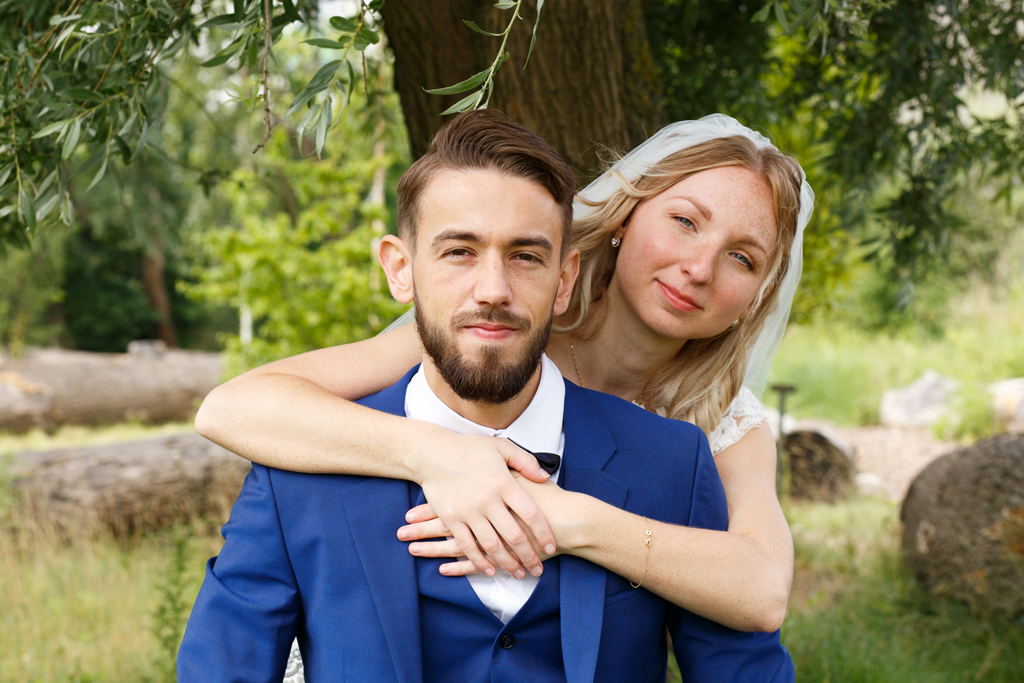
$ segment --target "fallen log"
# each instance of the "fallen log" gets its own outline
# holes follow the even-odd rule
[[[16,454],[10,471],[11,483],[32,518],[53,527],[77,532],[80,528],[97,525],[119,537],[131,536],[199,518],[225,521],[250,466],[249,462],[193,432],[154,439],[80,448]]]
[[[29,349],[22,358],[0,360],[0,429],[21,432],[33,427],[52,428],[61,424],[112,424],[125,421],[162,422],[191,419],[201,401],[220,381],[223,370],[219,354],[208,352],[169,350],[156,342],[133,342],[127,354],[106,354],[54,349]]]

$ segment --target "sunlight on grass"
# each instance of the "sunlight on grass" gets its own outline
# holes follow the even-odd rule
[[[787,409],[798,417],[816,417],[847,425],[877,423],[882,394],[888,389],[902,387],[916,380],[929,368],[958,380],[977,391],[992,381],[1024,376],[1024,286],[1017,286],[998,299],[983,291],[976,292],[956,303],[953,319],[942,338],[921,338],[910,333],[894,336],[868,334],[841,322],[831,321],[790,327],[773,365],[769,383],[793,383],[798,389],[787,401]],[[774,405],[776,398],[770,391],[765,394],[766,403]]]
[[[168,435],[193,431],[194,427],[192,422],[179,422],[159,425],[154,425],[139,423],[123,423],[115,425],[97,427],[93,426],[70,425],[62,426],[50,435],[39,428],[23,434],[16,434],[0,431],[0,454],[24,451],[33,451],[94,446],[125,441],[148,439]]]

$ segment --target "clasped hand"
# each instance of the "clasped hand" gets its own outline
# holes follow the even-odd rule
[[[535,458],[505,439],[480,436],[452,435],[453,439],[428,458],[419,478],[427,503],[412,509],[406,515],[407,524],[397,531],[401,541],[419,541],[436,538],[445,540],[410,543],[410,552],[416,556],[463,558],[442,565],[440,569],[444,575],[459,576],[480,572],[494,577],[497,568],[522,579],[528,571],[538,577],[543,571],[542,560],[556,554],[556,536],[541,508],[554,510],[557,501],[565,492],[548,479],[547,473],[540,469]]]

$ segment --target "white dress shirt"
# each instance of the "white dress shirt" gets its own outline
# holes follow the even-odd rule
[[[422,367],[413,376],[407,388],[405,407],[407,417],[437,424],[459,434],[473,434],[507,438],[533,452],[547,452],[562,455],[564,444],[563,417],[565,389],[558,367],[544,354],[541,360],[541,376],[535,396],[520,416],[508,428],[495,430],[475,423],[459,415],[440,400],[428,385]],[[498,619],[507,624],[530,598],[540,579],[528,573],[520,580],[499,569],[493,578],[480,573],[466,577],[482,602]],[[557,483],[561,468],[550,478]]]

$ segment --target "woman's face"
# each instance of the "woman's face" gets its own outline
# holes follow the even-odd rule
[[[766,181],[749,169],[732,166],[707,170],[688,177],[659,194],[640,202],[618,234],[622,241],[609,293],[620,295],[641,323],[658,336],[674,339],[695,339],[715,336],[746,315],[767,273],[777,234],[772,190]]]

